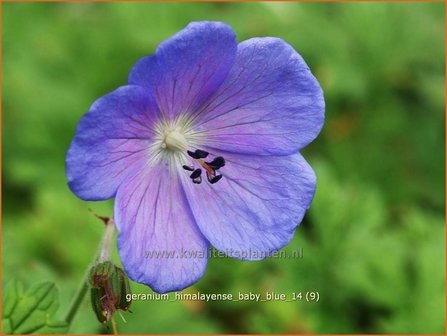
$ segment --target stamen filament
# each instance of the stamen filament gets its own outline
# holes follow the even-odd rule
[[[214,174],[214,169],[213,169],[202,159],[198,159],[197,162],[205,169],[207,173],[212,174]]]

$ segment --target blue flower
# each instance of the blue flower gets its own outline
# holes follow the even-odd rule
[[[290,45],[278,38],[253,38],[237,44],[234,32],[228,25],[218,22],[194,22],[159,45],[155,55],[141,58],[130,72],[128,84],[98,99],[80,122],[66,158],[66,167],[69,186],[78,197],[85,200],[103,200],[115,197],[115,220],[119,234],[118,239],[119,254],[126,271],[132,280],[149,285],[155,291],[159,293],[183,289],[200,279],[205,271],[210,245],[232,257],[249,260],[261,259],[289,243],[311,202],[315,191],[316,178],[312,169],[298,151],[317,137],[324,123],[324,101],[322,89],[302,58]]]

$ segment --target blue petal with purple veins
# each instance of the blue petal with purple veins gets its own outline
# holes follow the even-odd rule
[[[182,176],[182,183],[197,224],[201,231],[214,247],[229,256],[241,259],[252,260],[262,259],[289,243],[293,236],[294,231],[301,221],[314,196],[316,178],[312,169],[299,153],[288,156],[249,156],[227,152],[225,157],[227,164],[222,172],[224,176],[217,184],[210,184],[192,185],[186,176]]]
[[[303,59],[290,45],[278,38],[253,38],[239,44],[235,63],[226,80],[208,103],[195,114],[195,127],[206,132],[208,145],[216,148],[239,153],[267,155],[284,155],[295,153],[313,140],[321,130],[324,120],[324,102],[322,89]]]
[[[173,118],[180,113],[190,113],[200,107],[217,89],[226,78],[233,64],[236,54],[237,44],[234,32],[228,25],[218,22],[193,22],[169,39],[159,45],[154,56],[145,57],[139,60],[132,70],[129,76],[129,83],[152,88],[160,108],[165,113],[167,118]]]
[[[179,179],[170,166],[160,165],[147,167],[142,171],[127,178],[119,189],[115,202],[115,219],[119,233],[118,242],[119,255],[127,273],[132,280],[148,285],[155,291],[161,293],[181,290],[197,281],[203,274],[206,268],[209,244],[197,227],[195,220],[184,195]]]
[[[80,121],[74,138],[71,144],[66,157],[66,173],[70,189],[80,198],[86,200],[102,200],[114,197],[118,187],[128,174],[139,170],[146,162],[150,148],[154,141],[154,127],[156,120],[160,119],[159,109],[149,91],[139,86],[124,86],[98,99]]]

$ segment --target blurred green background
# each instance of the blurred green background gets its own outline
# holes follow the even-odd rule
[[[26,285],[45,280],[55,281],[62,301],[58,315],[63,316],[95,252],[103,230],[102,225],[87,209],[103,215],[112,215],[112,202],[87,203],[77,199],[66,186],[64,158],[78,121],[95,99],[126,83],[129,70],[141,56],[152,53],[158,44],[194,20],[217,20],[226,22],[234,28],[240,41],[255,36],[279,36],[292,44],[308,63],[324,89],[327,108],[325,126],[318,139],[303,151],[319,177],[316,198],[287,250],[303,248],[303,259],[271,259],[260,262],[244,262],[227,258],[210,260],[206,275],[186,292],[225,293],[274,291],[284,293],[314,290],[320,293],[319,303],[297,302],[133,302],[133,314],[126,313],[127,324],[118,319],[118,330],[123,333],[443,333],[445,327],[444,106],[445,97],[444,74],[444,3],[43,3],[3,3],[3,98],[2,102],[3,180],[3,224],[2,249],[3,285],[12,279],[21,279]],[[69,332],[76,333],[110,333],[97,322],[86,300]],[[134,293],[151,293],[147,287],[132,283]]]

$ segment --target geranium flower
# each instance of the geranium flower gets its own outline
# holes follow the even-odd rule
[[[324,120],[324,102],[322,90],[303,59],[290,45],[278,38],[253,38],[237,44],[234,32],[228,25],[218,22],[194,22],[158,46],[155,55],[141,58],[130,72],[128,84],[98,99],[80,122],[66,158],[68,185],[79,198],[86,200],[103,200],[115,197],[115,220],[119,234],[118,239],[119,254],[126,271],[132,280],[149,285],[156,292],[180,290],[196,282],[204,274],[210,245],[232,257],[249,260],[259,260],[289,243],[311,202],[315,191],[316,178],[312,169],[298,151],[318,136]]]

